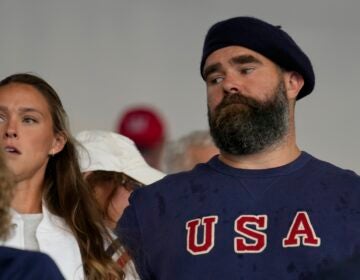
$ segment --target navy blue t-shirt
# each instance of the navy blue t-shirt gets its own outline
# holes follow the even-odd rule
[[[38,252],[29,251],[14,249],[15,248],[0,247],[0,280],[24,280],[28,279],[45,280],[63,280],[64,278],[54,262],[50,257],[42,253]]]
[[[205,164],[200,164],[191,171],[168,176],[152,185],[134,192],[130,199],[130,203],[118,225],[117,232],[133,257],[140,275],[142,279],[176,280],[225,279],[229,280],[309,279],[320,271],[329,269],[338,262],[349,258],[360,251],[360,177],[353,172],[339,168],[303,152],[294,162],[281,167],[263,170],[246,170],[229,167],[215,157]]]
[[[354,256],[347,260],[341,262],[331,268],[327,270],[322,271],[313,278],[312,280],[359,280],[360,276],[360,255],[354,255]]]

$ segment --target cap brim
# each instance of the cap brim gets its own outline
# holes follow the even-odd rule
[[[135,168],[133,168],[124,170],[123,173],[138,181],[143,184],[148,185],[153,183],[163,178],[166,174],[163,173],[147,165],[142,165]]]

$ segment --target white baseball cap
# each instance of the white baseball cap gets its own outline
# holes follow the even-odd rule
[[[90,131],[83,131],[77,134],[75,138],[82,146],[78,146],[79,161],[81,172],[85,172],[98,170],[107,171],[111,171],[123,173],[143,184],[147,185],[157,181],[163,178],[165,174],[149,166],[145,161],[132,140],[120,134],[107,131],[92,130]]]

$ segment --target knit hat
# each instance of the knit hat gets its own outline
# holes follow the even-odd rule
[[[79,163],[81,172],[94,171],[110,171],[123,173],[141,183],[148,185],[163,178],[165,174],[149,166],[145,161],[136,147],[133,141],[126,137],[117,133],[95,130],[91,130],[89,131],[83,131],[77,134],[76,137],[77,141],[82,145],[78,147]]]
[[[207,57],[213,52],[219,49],[230,46],[242,46],[259,53],[271,60],[284,69],[290,71],[295,71],[302,75],[304,81],[304,85],[297,97],[298,100],[312,92],[315,84],[315,77],[312,65],[309,59],[306,55],[288,34],[282,30],[280,26],[275,26],[261,20],[251,17],[235,17],[216,23],[209,29],[204,42],[202,58],[200,68],[201,74],[204,79],[203,70]]]

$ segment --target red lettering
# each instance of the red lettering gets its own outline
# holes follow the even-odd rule
[[[283,247],[299,247],[301,242],[305,246],[311,246],[316,247],[320,246],[321,240],[319,237],[317,237],[308,215],[306,211],[299,211],[296,215],[293,221],[286,238],[283,239]]]
[[[215,225],[218,221],[218,216],[207,216],[200,219],[196,219],[186,222],[187,238],[187,251],[194,255],[206,254],[211,251],[214,246],[215,240]],[[203,241],[200,243],[198,243],[198,231],[200,224],[203,226]]]
[[[261,252],[266,248],[267,242],[267,235],[262,232],[257,231],[260,230],[265,230],[267,227],[267,215],[242,215],[236,219],[234,227],[235,231],[245,237],[236,237],[234,240],[234,249],[236,253],[257,253]],[[247,227],[250,225],[254,225],[257,230]],[[254,241],[255,242],[247,242],[247,239]]]

